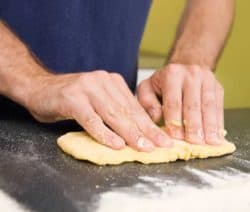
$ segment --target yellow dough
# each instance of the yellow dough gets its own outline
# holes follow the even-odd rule
[[[121,150],[114,150],[98,143],[85,132],[70,132],[58,138],[57,143],[62,150],[66,153],[72,156],[77,159],[83,160],[87,160],[93,163],[100,165],[112,164],[113,165],[120,164],[126,162],[130,162],[137,161],[146,164],[155,163],[159,163],[175,161],[179,159],[183,160],[187,160],[195,158],[204,158],[220,156],[234,152],[236,148],[234,144],[224,140],[222,144],[218,146],[204,145],[198,145],[190,144],[186,142],[178,140],[174,140],[174,146],[171,148],[157,148],[152,152],[148,153],[144,152],[138,152],[127,146]]]

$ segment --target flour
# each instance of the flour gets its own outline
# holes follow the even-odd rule
[[[244,173],[232,168],[228,168],[224,170],[217,171],[213,170],[208,170],[206,172],[187,167],[184,170],[196,177],[202,183],[203,187],[197,187],[184,182],[180,183],[170,179],[158,178],[143,176],[139,176],[139,183],[129,188],[118,188],[100,195],[99,207],[96,212],[111,212],[115,211],[124,212],[146,212],[163,211],[180,212],[184,211],[201,212],[233,212],[237,211],[242,212],[250,212],[250,174]],[[156,192],[152,190],[149,184],[159,189],[160,192]]]
[[[0,190],[0,211],[7,212],[28,212],[28,210],[26,209],[18,203],[12,198],[4,192]]]

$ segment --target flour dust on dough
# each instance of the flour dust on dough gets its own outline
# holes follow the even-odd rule
[[[204,158],[221,156],[227,154],[233,153],[236,149],[235,145],[225,140],[222,144],[217,146],[205,145],[198,145],[190,144],[184,141],[178,140],[174,140],[174,146],[171,148],[166,148],[158,147],[152,152],[139,152],[127,146],[121,150],[114,150],[110,148],[100,144],[91,137],[85,132],[70,132],[58,138],[57,143],[62,150],[66,153],[72,156],[77,159],[82,160],[86,160],[99,165],[108,165],[106,164],[115,165],[120,164],[126,162],[130,162],[137,161],[145,164],[156,163],[161,163],[175,161],[179,159],[182,160],[187,160],[197,158]]]

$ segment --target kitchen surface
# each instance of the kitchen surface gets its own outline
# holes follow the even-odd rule
[[[0,202],[0,212],[153,212],[157,211],[184,212],[250,212],[250,87],[249,57],[250,45],[249,14],[250,1],[223,0],[219,1],[168,1],[164,0],[152,1],[93,1],[12,1],[1,1],[0,8]],[[103,106],[109,103],[110,109],[124,112],[131,109],[117,110],[121,106],[132,105],[125,97],[119,83],[111,83],[110,79],[97,75],[96,69],[111,70],[120,74],[134,87],[136,82],[134,69],[137,64],[139,68],[137,84],[151,75],[157,70],[163,70],[152,87],[145,83],[141,88],[141,103],[157,118],[157,100],[150,90],[158,90],[157,95],[172,98],[164,98],[166,118],[175,127],[184,127],[187,132],[186,136],[202,137],[202,129],[192,130],[198,122],[202,121],[202,126],[206,131],[206,141],[214,133],[211,118],[217,117],[218,124],[223,110],[211,111],[211,96],[216,104],[224,102],[226,138],[236,145],[236,151],[232,154],[212,158],[147,165],[136,162],[102,166],[96,165],[86,161],[80,161],[64,153],[57,145],[57,138],[68,132],[81,131],[82,127],[72,120],[48,124],[38,123],[26,110],[6,98],[10,98],[27,106],[39,115],[42,109],[42,116],[62,114],[66,117],[75,117],[80,101],[85,99],[91,110],[86,109],[86,103],[82,104],[82,110],[96,112],[105,123],[124,139],[128,141],[129,133],[118,132],[123,122],[123,113],[119,123],[109,123]],[[64,73],[78,73],[78,71],[94,71],[93,80],[80,81],[78,75],[55,76]],[[65,97],[72,96],[74,106],[66,107],[68,99],[64,101],[61,95],[61,88],[65,88]],[[179,112],[168,110],[172,99],[173,103],[182,102]],[[195,105],[202,105],[202,113],[192,113]],[[146,147],[141,136],[136,136],[137,145]],[[97,134],[104,137],[98,127],[90,128]],[[38,92],[31,96],[27,95],[33,89]],[[224,92],[216,86],[217,82],[222,85]],[[137,123],[140,132],[144,127]],[[207,73],[207,67],[215,74]],[[56,75],[47,75],[50,70]],[[86,149],[91,154],[96,152]],[[61,105],[55,109],[53,105]],[[135,121],[129,115],[129,120]],[[89,125],[89,120],[83,123]],[[124,100],[124,104],[119,103]]]
[[[1,110],[0,121],[0,205],[1,211],[82,211],[154,211],[158,210],[181,211],[185,209],[189,211],[237,211],[250,211],[250,201],[249,197],[250,181],[250,109],[229,109],[225,111],[225,121],[228,132],[227,138],[236,144],[237,150],[234,154],[222,157],[201,160],[179,161],[173,163],[152,165],[144,165],[137,163],[128,163],[117,166],[99,166],[83,161],[78,161],[65,154],[56,146],[56,138],[69,131],[77,131],[82,129],[72,121],[68,121],[55,124],[41,124],[35,121],[14,104],[0,103],[6,108]],[[140,81],[152,72],[143,70],[139,75]]]

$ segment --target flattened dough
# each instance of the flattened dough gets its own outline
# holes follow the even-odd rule
[[[204,158],[221,156],[227,154],[234,152],[236,148],[234,144],[227,141],[224,141],[222,145],[217,146],[203,145],[196,145],[190,144],[186,142],[178,140],[174,140],[174,146],[171,148],[157,148],[152,152],[148,153],[144,152],[138,152],[127,146],[121,150],[114,150],[98,143],[85,132],[70,132],[58,138],[57,143],[62,150],[66,153],[72,156],[77,159],[83,160],[87,160],[93,163],[100,165],[105,165],[110,164],[115,165],[120,164],[126,162],[130,162],[137,161],[145,164],[156,163],[161,163],[175,161],[178,159],[185,160],[196,158]]]

